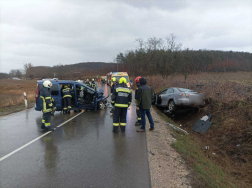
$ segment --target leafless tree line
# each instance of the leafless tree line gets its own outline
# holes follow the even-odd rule
[[[154,37],[150,38],[146,41],[140,38],[135,40],[138,44],[137,50],[130,50],[124,53],[119,53],[116,59],[118,63],[105,63],[99,62],[81,63],[69,65],[62,65],[60,64],[52,67],[40,66],[34,66],[30,63],[24,64],[24,76],[19,69],[12,69],[9,74],[1,73],[0,78],[19,77],[19,78],[24,77],[30,79],[39,79],[56,77],[60,79],[80,79],[86,77],[95,75],[100,76],[105,75],[109,72],[122,71],[127,71],[131,76],[146,75],[161,75],[165,78],[173,74],[183,74],[186,82],[188,74],[199,72],[217,72],[240,71],[252,71],[252,53],[244,52],[223,51],[203,50],[191,50],[187,48],[182,49],[182,44],[176,42],[176,37],[172,34],[164,39]]]
[[[136,40],[138,46],[136,50],[131,50],[126,52],[125,54],[121,53],[118,54],[117,57],[123,65],[122,65],[130,74],[135,76],[140,75],[150,75],[161,74],[163,78],[165,78],[170,75],[179,73],[184,75],[185,81],[186,81],[188,74],[198,72],[214,72],[237,71],[252,71],[252,54],[245,52],[222,51],[204,50],[196,50],[198,51],[187,49],[189,48],[182,49],[182,44],[176,42],[176,38],[172,33],[170,36],[164,39],[154,37],[150,38],[146,41],[140,38]]]

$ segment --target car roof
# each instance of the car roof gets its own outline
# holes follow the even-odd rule
[[[84,85],[86,87],[87,87],[91,90],[96,91],[94,89],[86,85],[86,84],[71,80],[58,80],[50,79],[47,79],[43,80],[37,80],[37,83],[41,83],[41,84],[46,80],[48,80],[52,82],[52,84],[58,84],[56,83],[61,84],[74,84],[79,83],[77,84]]]
[[[79,83],[79,82],[71,80],[58,80],[50,79],[47,79],[43,80],[37,80],[37,82],[45,82],[43,81],[48,80],[52,82],[53,83],[60,83],[58,84],[65,83],[74,84],[75,83]]]
[[[192,90],[190,89],[178,87],[170,87],[165,90],[172,89],[178,89],[176,90],[180,91],[180,89],[188,90]]]

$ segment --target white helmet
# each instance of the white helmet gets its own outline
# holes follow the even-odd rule
[[[85,80],[88,81],[89,81],[89,79]]]
[[[52,84],[49,80],[45,80],[43,83],[43,86],[47,88],[51,88]]]
[[[94,78],[91,80],[94,81]]]
[[[76,81],[80,83],[81,81],[82,80],[78,80]]]

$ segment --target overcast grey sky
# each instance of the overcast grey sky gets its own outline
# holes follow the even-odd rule
[[[51,66],[59,64],[72,64],[80,62],[95,61],[112,62],[118,53],[133,49],[138,46],[135,40],[140,37],[146,40],[151,37],[165,38],[172,33],[176,36],[176,42],[182,43],[182,48],[188,48],[196,50],[201,49],[232,51],[243,51],[252,53],[252,0],[120,0],[26,0],[0,0],[0,72],[4,72],[8,73],[12,69],[17,69],[22,68],[25,63],[31,63],[35,66]]]

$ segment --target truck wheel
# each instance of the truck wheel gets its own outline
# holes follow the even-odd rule
[[[174,101],[172,100],[171,99],[168,103],[168,109],[170,112],[174,112],[176,110],[176,106]]]

